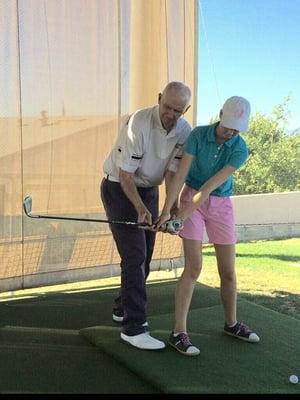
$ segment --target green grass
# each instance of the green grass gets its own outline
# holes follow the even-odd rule
[[[236,249],[237,256],[236,266],[239,296],[256,303],[300,320],[300,238],[292,238],[292,239],[238,243]],[[41,293],[90,290],[102,287],[120,287],[120,277],[109,278],[36,288],[32,288],[3,293],[0,293],[0,302],[10,298],[20,298]],[[219,289],[219,277],[217,271],[214,249],[212,245],[204,245],[203,269],[198,282]],[[174,279],[174,271],[176,276],[181,276],[182,267],[171,271],[164,270],[151,272],[147,282]]]
[[[294,238],[292,239],[269,241],[262,241],[237,244],[236,252],[237,254],[236,264],[238,291],[240,297],[253,301],[258,304],[272,309],[295,318],[300,319],[300,238]],[[203,269],[199,281],[213,287],[219,287],[219,277],[217,272],[214,249],[212,246],[205,246],[203,251],[204,257]]]

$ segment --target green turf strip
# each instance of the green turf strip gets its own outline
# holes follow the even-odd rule
[[[36,327],[6,326],[0,329],[0,354],[1,358],[0,369],[0,393],[51,393],[55,394],[76,393],[86,394],[97,393],[117,394],[156,393],[155,389],[137,378],[136,375],[103,352],[95,351],[95,347],[91,345],[75,330],[48,329]]]
[[[300,348],[299,344],[300,330],[300,321],[246,301],[238,301],[238,314],[241,320],[251,326],[261,336],[261,341],[257,344],[247,343],[223,334],[223,309],[221,305],[213,305],[199,309],[193,309],[189,315],[189,332],[194,344],[201,348],[201,354],[196,357],[189,357],[182,355],[168,345],[166,349],[159,351],[141,351],[121,342],[119,327],[97,326],[82,329],[80,332],[87,340],[112,357],[127,368],[165,393],[251,393],[255,394],[280,393],[300,393],[300,384],[296,385],[289,383],[289,375],[294,374],[299,375]],[[153,336],[163,340],[167,341],[173,321],[173,313],[160,316],[152,316],[149,320]]]

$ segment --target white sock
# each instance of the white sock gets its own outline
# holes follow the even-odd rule
[[[237,320],[234,324],[230,325],[227,326],[231,328],[232,328],[237,324]]]
[[[187,334],[187,332],[173,332],[173,336],[176,337],[181,333]]]

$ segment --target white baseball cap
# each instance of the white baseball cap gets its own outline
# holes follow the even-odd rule
[[[233,96],[226,100],[223,106],[222,110],[222,114],[220,122],[224,127],[236,130],[240,132],[246,132],[248,129],[248,124],[251,108],[250,103],[245,98],[237,96]]]

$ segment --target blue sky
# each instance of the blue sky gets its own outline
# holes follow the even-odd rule
[[[300,0],[199,0],[199,49],[198,94],[197,124],[208,124],[210,118],[217,115],[225,100],[232,95],[239,95],[245,97],[250,101],[252,108],[252,114],[258,111],[271,116],[272,109],[278,104],[282,104],[287,96],[292,97],[287,106],[291,113],[288,124],[286,129],[293,130],[300,127]]]

